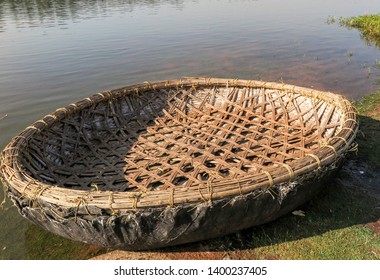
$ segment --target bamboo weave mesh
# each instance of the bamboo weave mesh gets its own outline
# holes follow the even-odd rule
[[[215,79],[186,79],[178,81],[147,83],[98,94],[56,111],[28,128],[11,142],[2,154],[2,176],[23,195],[44,196],[47,201],[68,206],[85,197],[87,203],[106,208],[121,209],[175,204],[197,200],[204,200],[246,192],[258,187],[269,187],[274,184],[293,179],[306,170],[321,168],[324,164],[333,162],[338,155],[345,152],[351,143],[357,130],[356,115],[350,103],[340,96],[287,85],[252,81]]]

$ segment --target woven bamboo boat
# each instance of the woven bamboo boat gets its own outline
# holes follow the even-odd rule
[[[23,216],[53,233],[75,240],[109,247],[138,250],[155,248],[197,241],[227,234],[276,219],[309,200],[321,189],[326,179],[337,169],[353,143],[358,127],[356,114],[351,104],[340,95],[289,85],[256,81],[203,78],[185,78],[180,80],[149,82],[100,93],[55,111],[28,127],[11,141],[1,154],[1,175],[6,190]]]

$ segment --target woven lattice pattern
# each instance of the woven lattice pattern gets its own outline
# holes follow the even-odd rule
[[[1,154],[1,172],[2,180],[13,195],[28,199],[32,205],[54,205],[58,214],[61,208],[74,209],[76,214],[83,207],[85,212],[103,210],[113,214],[143,208],[174,206],[186,203],[195,203],[235,197],[259,190],[264,190],[294,181],[315,176],[320,177],[336,166],[337,161],[345,155],[352,145],[358,128],[355,111],[350,102],[336,94],[283,84],[252,81],[204,78],[185,78],[187,79],[138,84],[94,95],[55,111],[28,127],[11,141]]]
[[[271,221],[298,207],[313,197],[325,185],[325,180],[337,170],[347,152],[355,149],[354,140],[358,129],[357,114],[349,101],[336,94],[283,84],[256,81],[202,78],[186,78],[178,80],[147,82],[97,94],[57,110],[37,121],[11,140],[0,155],[0,175],[6,192],[12,199],[22,215],[46,229],[70,239],[115,248],[141,250],[192,242],[231,233],[249,227]]]
[[[78,111],[46,128],[32,138],[28,143],[28,148],[22,152],[21,161],[25,169],[32,177],[45,183],[83,190],[146,191],[185,188],[199,184],[208,184],[231,179],[240,179],[263,172],[272,167],[288,165],[293,161],[304,157],[327,143],[328,139],[336,135],[342,127],[342,111],[331,103],[324,102],[323,100],[284,90],[261,87],[235,86],[227,84],[223,86],[208,85],[198,86],[180,86],[164,88],[153,88],[143,91],[138,90],[97,103],[93,103],[85,110]]]

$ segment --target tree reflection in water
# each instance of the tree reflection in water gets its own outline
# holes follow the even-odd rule
[[[66,21],[74,21],[82,19],[109,15],[111,9],[113,12],[116,9],[126,13],[131,12],[136,8],[141,7],[146,7],[154,9],[159,7],[163,4],[170,5],[178,9],[182,9],[185,0],[0,0],[0,32],[3,31],[5,23],[3,21],[5,17],[10,17],[19,25],[23,26],[48,25],[62,24]]]

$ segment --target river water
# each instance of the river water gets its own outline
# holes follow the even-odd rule
[[[101,91],[143,81],[179,78],[183,76],[201,76],[252,79],[287,83],[340,93],[354,100],[378,89],[380,54],[376,46],[367,45],[357,30],[349,30],[330,20],[335,18],[380,12],[380,1],[376,0],[179,0],[91,0],[0,0],[0,150],[15,135],[28,125],[57,108]],[[41,230],[22,218],[9,201],[0,212],[0,259],[55,258],[84,258],[99,252],[99,248],[73,243]]]

